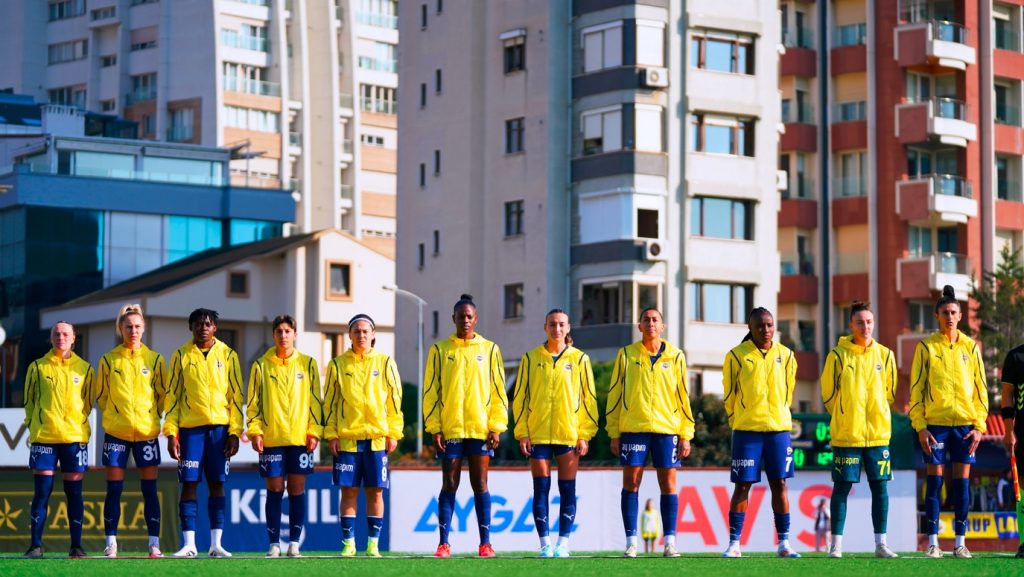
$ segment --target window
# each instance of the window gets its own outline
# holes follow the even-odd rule
[[[691,145],[694,151],[754,157],[754,120],[750,119],[700,113],[692,114],[691,127]]]
[[[1013,22],[1012,12],[1016,10],[1009,6],[997,3],[993,3],[992,7],[994,30],[994,46],[998,49],[1019,51],[1020,41]]]
[[[840,103],[836,105],[836,115],[835,122],[857,121],[866,119],[866,101],[853,101],[849,102]]]
[[[234,298],[245,298],[249,296],[248,284],[249,276],[249,271],[232,271],[228,273],[228,279],[227,296]]]
[[[436,311],[432,311],[431,318],[432,329],[431,333],[432,337],[437,337],[439,332],[439,311],[434,310]]]
[[[938,326],[937,321],[934,315],[934,303],[925,301],[910,301],[908,304],[909,327],[914,333],[925,334],[933,332],[938,330]]]
[[[248,24],[241,24],[239,30],[229,29],[221,29],[221,43],[226,46],[230,47],[263,52],[269,52],[268,31],[267,26],[260,26]]]
[[[106,112],[116,111],[116,99],[107,99],[109,100],[104,100],[100,102],[101,107],[101,111]]]
[[[112,18],[116,16],[116,6],[106,6],[108,7],[99,8],[91,11],[91,18],[93,21],[105,19]]]
[[[358,23],[384,28],[398,29],[397,0],[360,0],[358,10],[356,14]],[[340,5],[338,8],[339,20],[343,20]]]
[[[418,243],[418,265],[419,269],[423,269],[425,265],[425,247],[424,243]]]
[[[112,54],[110,55],[105,55],[100,57],[100,63],[101,67],[111,67],[117,64],[117,54]]]
[[[524,200],[518,200],[505,203],[505,237],[522,235],[524,232],[523,228]]]
[[[81,86],[72,86],[48,90],[48,103],[53,104],[71,106],[84,109],[86,104],[86,89]]]
[[[427,101],[427,87],[426,83],[420,83],[420,108],[422,109],[426,107]]]
[[[157,76],[155,72],[146,74],[131,76],[131,90],[128,100],[128,104],[134,104],[134,103],[156,99],[157,95]]]
[[[524,118],[514,118],[505,122],[505,153],[508,154],[523,152],[524,148]]]
[[[434,150],[433,158],[434,160],[434,175],[436,176],[440,175],[441,171],[441,150]]]
[[[157,47],[157,42],[154,38],[153,40],[147,40],[130,44],[130,51],[136,51],[150,49]]]
[[[48,65],[84,59],[88,56],[88,40],[83,39],[48,45]]]
[[[146,136],[150,136],[155,135],[156,131],[156,119],[154,115],[143,115],[140,128],[141,128],[141,133]]]
[[[244,108],[232,106],[224,106],[224,125],[227,127],[243,129],[261,132],[280,132],[280,120],[279,113],[261,110]]]
[[[622,114],[620,106],[587,112],[582,114],[583,154],[585,156],[620,150],[622,146]]]
[[[660,300],[661,286],[629,280],[612,280],[612,281],[588,284],[583,284],[581,304],[583,312],[581,324],[586,325],[617,324],[628,324],[633,322],[639,311],[650,307],[659,308]]]
[[[664,49],[665,27],[664,23],[652,21],[637,20],[635,29],[636,43],[636,65],[659,67],[664,66]]]
[[[193,131],[194,111],[192,107],[184,108],[174,109],[170,111],[170,122],[171,124],[168,137],[168,141],[188,141],[193,139]]]
[[[361,143],[368,146],[379,147],[384,147],[384,137],[375,135],[361,134],[360,139]]]
[[[659,152],[663,151],[662,124],[662,108],[656,105],[634,104],[635,117],[634,140],[636,150]]]
[[[435,93],[442,93],[442,69],[435,69]]]
[[[427,4],[421,4],[421,22],[420,24],[421,30],[425,30],[427,27],[427,19],[428,9]]]
[[[436,0],[436,13],[440,15],[443,11],[443,0]]]
[[[841,197],[866,196],[867,174],[867,160],[865,152],[840,153],[836,167],[838,172],[836,187],[836,194]]]
[[[160,0],[131,0],[131,5],[133,6],[146,4],[155,3],[159,1]]]
[[[590,72],[615,67],[622,66],[623,38],[623,23],[620,21],[587,28],[582,31],[582,43],[584,54],[584,72]]]
[[[158,33],[159,29],[157,25],[130,30],[130,50],[135,51],[155,48],[157,44]]]
[[[722,72],[751,75],[755,73],[754,64],[754,38],[748,35],[708,30],[709,31],[695,31],[691,38],[691,67]]]
[[[440,255],[440,230],[433,230],[433,255]]]
[[[525,45],[526,35],[519,35],[512,38],[504,40],[503,54],[504,68],[504,73],[508,74],[519,71],[525,70]]]
[[[53,21],[77,17],[85,14],[86,8],[86,4],[85,0],[61,0],[51,1],[48,6],[48,20]]]
[[[637,209],[637,236],[640,238],[660,238],[659,229],[659,211],[651,209]]]
[[[268,96],[280,96],[279,84],[266,81],[270,78],[269,68],[230,62],[223,62],[223,80],[225,90]]]
[[[833,37],[833,47],[840,47],[867,44],[867,32],[866,23],[856,23],[837,27]]]
[[[419,163],[419,185],[422,189],[426,184],[426,167],[425,163]]]
[[[520,283],[504,285],[504,319],[515,319],[522,318],[524,313],[524,285]]]
[[[752,203],[748,201],[721,198],[705,197],[694,197],[691,201],[691,232],[692,236],[742,240],[753,240],[752,227]]]
[[[362,111],[384,114],[396,115],[397,103],[396,89],[387,87],[363,84],[361,87],[361,92],[360,106]]]
[[[327,299],[342,299],[346,300],[351,299],[351,265],[348,263],[332,262],[328,262],[328,276]]]
[[[747,285],[696,282],[690,284],[690,295],[694,321],[738,324],[746,324],[748,311],[753,307],[753,286]]]

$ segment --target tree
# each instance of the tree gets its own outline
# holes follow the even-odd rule
[[[987,368],[990,402],[997,397],[1000,389],[997,373],[1006,354],[1024,339],[1024,267],[1021,263],[1020,250],[1011,250],[1009,246],[1004,244],[996,270],[984,272],[980,286],[975,282],[970,296],[976,303],[974,311],[979,321],[973,336],[982,342],[983,359]]]

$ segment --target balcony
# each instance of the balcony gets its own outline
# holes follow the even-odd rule
[[[288,145],[294,147],[301,148],[303,144],[303,136],[301,132],[288,132]]]
[[[347,109],[349,110],[353,109],[353,103],[354,101],[352,93],[347,93],[343,92],[339,94],[339,107],[343,109]]]
[[[833,198],[845,198],[866,196],[868,180],[860,176],[847,176],[845,177],[838,177],[834,179],[832,193]]]
[[[953,98],[936,97],[925,100],[896,104],[896,115],[895,132],[901,143],[908,144],[937,140],[943,144],[966,147],[968,142],[977,139],[977,126],[969,120],[967,105],[962,101]]]
[[[365,56],[359,56],[357,60],[358,67],[367,70],[391,73],[397,73],[397,60],[383,59]]]
[[[971,183],[962,177],[953,175],[933,174],[912,177],[908,180],[901,180],[896,183],[896,210],[903,221],[913,221],[930,220],[933,216],[942,222],[964,223],[978,215],[977,202],[973,199]]]
[[[222,30],[221,41],[223,46],[250,50],[262,52],[269,52],[269,43],[268,39],[254,36],[243,35],[231,30]]]
[[[280,97],[280,83],[229,76],[224,76],[224,90],[227,91],[258,95],[263,96]]]
[[[179,126],[172,126],[166,130],[166,140],[169,142],[187,142],[193,140],[193,129],[191,125],[181,125]]]
[[[381,114],[393,115],[397,114],[397,103],[393,101],[384,100],[361,97],[360,102],[360,111]]]
[[[126,94],[125,102],[126,106],[129,106],[143,102],[156,100],[157,96],[157,92],[155,88],[145,88],[143,89],[136,89]]]
[[[975,48],[967,44],[968,30],[961,24],[940,20],[932,20],[901,24],[895,31],[896,37],[894,47],[895,57],[900,66],[907,67],[926,65],[963,70],[969,65],[975,64],[976,60]]]
[[[788,179],[786,188],[782,193],[783,200],[792,199],[813,199],[816,197],[814,180],[802,174],[794,174],[791,178],[787,177]]]
[[[356,19],[357,23],[370,26],[398,30],[398,16],[374,12],[356,11]]]
[[[339,198],[342,208],[352,208],[354,205],[354,193],[353,186],[348,184],[341,184],[339,187]]]
[[[810,30],[804,29],[795,32],[783,32],[783,43],[787,49],[781,54],[779,62],[779,76],[789,76],[812,77],[816,76],[817,66],[816,55]]]
[[[794,103],[791,99],[786,99],[781,102],[781,119],[785,126],[785,131],[781,134],[779,144],[780,150],[787,151],[816,152],[817,148],[817,130],[813,107],[806,103]]]
[[[931,299],[934,292],[941,291],[945,285],[953,286],[958,300],[967,300],[972,284],[972,262],[968,256],[946,252],[903,257],[897,260],[897,289],[902,299]]]
[[[777,227],[795,227],[805,229],[813,229],[818,227],[818,204],[816,200],[812,199],[799,199],[783,198],[781,202],[777,220]]]

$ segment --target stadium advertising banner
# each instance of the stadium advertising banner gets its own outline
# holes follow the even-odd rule
[[[25,410],[21,408],[6,408],[0,410],[0,467],[27,467],[29,463],[29,432],[24,423],[25,419]],[[91,432],[89,458],[89,465],[94,466],[98,464],[97,455],[97,440],[98,436],[97,425],[97,412],[94,411],[90,416]]]
[[[683,470],[678,475],[679,513],[677,520],[677,544],[681,552],[721,552],[728,542],[728,509],[732,488],[727,470]],[[391,537],[401,551],[433,552],[437,544],[437,494],[441,481],[440,471],[392,469],[391,487],[394,498],[389,508]],[[577,477],[578,511],[571,542],[572,549],[583,551],[623,549],[624,541],[620,509],[621,469],[580,470]],[[491,470],[488,483],[492,499],[491,539],[498,551],[534,550],[538,544],[532,516],[532,487],[528,470]],[[832,485],[829,471],[806,471],[789,480],[789,498],[792,515],[791,542],[798,551],[813,550],[815,508],[822,497],[830,498]],[[888,530],[890,547],[898,551],[916,550],[916,513],[914,473],[899,472],[889,484],[890,501]],[[763,482],[752,487],[742,542],[743,551],[774,551],[777,546],[768,484]],[[870,493],[866,481],[855,485],[850,497],[844,551],[874,551],[870,514]],[[472,495],[465,473],[453,515],[451,540],[454,553],[476,551],[478,535]],[[640,509],[650,498],[658,508],[659,495],[655,471],[648,469],[640,490]],[[559,499],[554,479],[552,483],[550,518],[557,519]],[[557,525],[550,530],[557,536]]]
[[[992,513],[972,512],[968,514],[967,539],[1018,539],[1018,532],[1015,512],[998,512]],[[955,535],[953,527],[954,514],[950,512],[941,512],[939,523],[939,537],[945,539],[954,539]]]

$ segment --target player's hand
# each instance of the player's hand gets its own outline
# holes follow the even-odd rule
[[[525,437],[519,440],[519,445],[521,452],[525,457],[529,457],[532,453],[532,445],[531,441],[529,437]]]
[[[180,446],[179,441],[177,437],[172,435],[167,437],[167,447],[168,453],[171,458],[175,460],[180,460]]]
[[[581,457],[586,455],[589,450],[589,444],[587,440],[583,439],[579,439],[576,444],[576,450],[577,454]]]
[[[306,446],[307,452],[312,452],[316,450],[319,444],[319,438],[313,435],[306,435]]]
[[[1014,451],[1016,440],[1014,432],[1012,428],[1007,428],[1004,435],[1003,441],[1006,448],[1009,454],[1012,455]]]
[[[445,453],[445,440],[443,434],[441,432],[433,434],[434,440],[435,449],[441,453]]]
[[[390,454],[396,449],[398,445],[398,441],[390,437],[386,437],[385,448],[386,454]]]
[[[920,444],[925,455],[930,457],[932,454],[932,446],[937,442],[930,432],[925,428],[918,432],[919,440]]]
[[[239,440],[238,436],[234,435],[229,435],[225,442],[224,455],[229,458],[233,456],[238,452],[239,446]]]
[[[263,454],[264,446],[263,439],[262,435],[255,435],[249,437],[253,450],[259,454]]]
[[[331,453],[333,457],[337,457],[339,452],[339,444],[340,444],[338,439],[334,438],[329,440],[329,448]]]
[[[691,451],[691,442],[685,439],[680,441],[680,452],[681,458],[685,459],[690,455]]]
[[[975,429],[973,429],[964,436],[964,440],[971,440],[971,444],[968,452],[972,455],[974,454],[982,439],[981,433]]]
[[[488,447],[492,450],[496,450],[498,448],[500,441],[500,433],[494,432],[489,432],[487,442]]]
[[[620,438],[615,438],[610,440],[610,449],[614,457],[620,457]]]

